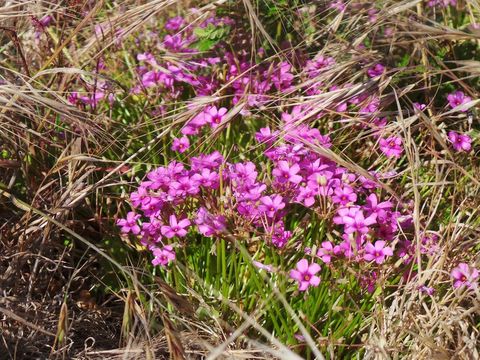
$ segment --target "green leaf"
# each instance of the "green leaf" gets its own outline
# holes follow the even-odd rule
[[[202,28],[195,28],[193,32],[194,32],[194,33],[197,37],[202,38],[206,36],[207,34],[207,33],[206,29]]]
[[[213,40],[206,39],[199,41],[194,44],[194,47],[200,51],[208,51],[212,49],[218,42],[217,40]]]

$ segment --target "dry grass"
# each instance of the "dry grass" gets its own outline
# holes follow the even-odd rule
[[[85,75],[98,58],[115,46],[114,29],[123,28],[127,37],[174,7],[186,6],[189,1],[167,0],[141,1],[121,1],[123,11],[107,10],[103,1],[98,1],[82,15],[80,2],[71,0],[59,4],[44,2],[42,7],[36,1],[7,1],[0,10],[0,48],[0,148],[13,152],[12,160],[0,160],[0,349],[7,358],[22,359],[49,356],[53,358],[104,359],[203,358],[213,354],[227,358],[296,358],[294,354],[265,333],[254,314],[241,314],[245,322],[237,330],[228,324],[200,321],[195,308],[203,299],[199,293],[183,297],[163,282],[148,288],[141,284],[142,269],[133,264],[129,269],[99,246],[99,240],[116,236],[110,225],[117,216],[119,196],[111,189],[125,183],[122,168],[140,163],[148,163],[153,147],[164,139],[173,127],[192,118],[204,103],[152,121],[158,133],[141,148],[128,156],[123,156],[127,144],[118,139],[126,132],[143,130],[121,124],[107,113],[83,112],[65,102],[65,93],[80,73]],[[385,130],[392,134],[399,134],[407,141],[407,162],[400,171],[407,181],[404,188],[395,188],[383,183],[384,190],[399,199],[411,194],[414,200],[415,228],[414,240],[418,248],[423,225],[445,215],[443,194],[459,180],[465,185],[451,194],[450,224],[438,230],[442,238],[442,256],[418,271],[418,279],[380,299],[365,324],[365,358],[396,358],[419,359],[479,359],[479,293],[472,294],[448,292],[426,303],[416,287],[444,281],[451,259],[480,263],[468,250],[479,245],[480,164],[458,164],[444,139],[444,121],[465,121],[445,111],[439,114],[407,113],[399,107],[395,121]],[[351,60],[341,61],[335,71],[323,72],[317,80],[332,85],[357,62],[375,63],[380,52],[356,50],[355,46],[369,33],[388,23],[398,29],[395,43],[384,45],[398,48],[413,48],[426,70],[423,78],[417,82],[434,102],[436,90],[432,80],[439,76],[446,82],[460,85],[475,99],[479,89],[470,88],[465,80],[479,75],[479,62],[458,60],[457,67],[441,62],[430,64],[434,57],[424,44],[433,42],[455,44],[466,40],[479,41],[480,35],[447,27],[424,18],[419,1],[387,1],[375,24],[366,29],[357,25],[362,14],[346,19],[339,15],[328,28],[318,32],[314,41],[327,38],[324,53],[341,58],[343,54],[351,54]],[[360,140],[373,147],[372,137],[367,133],[360,139],[351,135],[355,119],[348,119],[340,135],[346,139],[341,153],[318,148],[314,150],[356,173],[371,177],[366,168],[345,154]],[[331,112],[332,104],[351,97],[365,87],[354,87],[305,98],[297,98],[285,93],[272,100],[282,100],[284,109],[299,103],[311,103],[313,110],[306,118],[323,111]],[[48,13],[62,17],[62,39],[49,34],[50,48],[41,53],[34,50],[30,18]],[[392,81],[398,69],[366,85],[382,92],[382,102],[396,104],[410,100],[411,86],[399,86]],[[280,47],[261,23],[254,1],[242,0],[254,38],[268,41],[277,52],[275,58],[285,58]],[[96,274],[107,265],[115,269],[120,286],[111,296],[88,294],[101,283]],[[60,120],[70,126],[63,139],[55,137],[52,130]],[[251,326],[263,334],[266,345],[244,335]],[[335,33],[340,23],[344,34],[356,34],[356,43],[350,43]],[[433,175],[430,184],[422,183],[418,169],[426,169]],[[101,37],[95,35],[93,25],[100,23],[109,24]],[[15,196],[17,183],[23,183],[25,197],[22,201]],[[108,149],[120,155],[117,161],[104,160]],[[230,114],[232,119],[243,108],[242,100]],[[478,11],[478,2],[471,1],[468,11]],[[204,4],[208,7],[222,6],[224,0]],[[422,141],[431,141],[432,147],[416,142],[420,132]],[[205,139],[206,144],[218,137],[218,132]],[[174,54],[168,54],[172,61],[183,61]],[[215,294],[233,309],[235,305]],[[223,95],[221,90],[206,102]],[[145,308],[145,297],[154,311]],[[279,105],[267,105],[265,111],[274,109]],[[113,87],[121,86],[112,79],[108,79]],[[428,186],[429,197],[422,196]],[[353,75],[343,82],[356,80]],[[359,148],[359,158],[366,151]]]

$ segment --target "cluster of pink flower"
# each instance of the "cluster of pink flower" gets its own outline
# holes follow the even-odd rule
[[[380,201],[376,192],[379,187],[375,180],[381,178],[382,174],[371,172],[372,179],[357,175],[309,149],[311,145],[331,147],[330,138],[304,123],[297,123],[295,119],[302,118],[305,110],[295,107],[292,113],[283,114],[283,134],[266,127],[257,132],[256,138],[265,148],[264,155],[273,166],[271,172],[264,172],[264,178],[258,180],[258,172],[255,164],[251,162],[228,163],[218,152],[191,158],[189,169],[175,161],[151,171],[130,198],[132,205],[143,215],[141,228],[137,223],[142,215],[132,212],[126,218],[117,221],[123,232],[139,235],[142,243],[152,251],[155,257],[152,263],[166,265],[175,258],[173,247],[166,243],[167,239],[185,237],[189,228],[195,224],[198,232],[207,237],[223,236],[224,232],[254,234],[273,246],[283,249],[293,234],[285,228],[285,218],[296,203],[323,215],[335,214],[332,220],[343,232],[338,244],[327,241],[320,244],[316,257],[328,265],[334,259],[347,259],[352,262],[381,264],[393,255],[393,243],[402,225],[406,230],[411,224],[411,216],[395,210],[398,206],[393,200]],[[320,268],[316,264],[301,281],[300,290],[306,290],[305,280],[314,286],[317,282],[314,272]],[[292,278],[300,281],[299,272],[292,272]],[[401,254],[406,259],[413,254],[405,251]],[[298,265],[300,273],[305,267],[303,262]],[[263,160],[265,168],[270,167]]]
[[[188,165],[173,161],[150,172],[130,198],[135,210],[117,222],[124,234],[133,233],[154,254],[153,264],[166,266],[175,259],[175,246],[182,246],[182,240],[193,227],[205,237],[221,237],[230,232],[240,238],[252,235],[277,248],[285,248],[292,238],[292,229],[287,228],[287,216],[293,216],[298,203],[329,220],[339,235],[335,241],[323,241],[312,256],[314,263],[302,258],[290,275],[298,282],[300,291],[319,284],[319,266],[315,261],[330,264],[339,259],[366,267],[371,273],[367,288],[372,289],[377,275],[375,268],[396,255],[408,265],[416,255],[415,246],[399,234],[408,233],[413,225],[409,205],[390,199],[381,199],[378,180],[390,178],[391,174],[372,172],[368,178],[351,172],[314,151],[313,147],[331,148],[331,140],[311,124],[325,115],[325,111],[341,115],[348,110],[362,118],[360,126],[374,128],[381,153],[391,158],[400,158],[403,152],[402,138],[394,135],[384,136],[387,119],[380,116],[381,94],[363,91],[339,100],[320,112],[312,105],[298,105],[281,114],[280,131],[264,126],[254,136],[264,148],[263,157],[255,164],[249,161],[228,163],[218,151],[188,158]],[[222,125],[230,118],[229,107],[245,100],[239,113],[244,117],[274,101],[273,93],[298,93],[299,89],[307,95],[318,95],[323,92],[350,88],[354,84],[344,84],[328,88],[314,79],[336,64],[333,58],[322,55],[304,61],[303,71],[297,71],[289,61],[253,63],[246,52],[232,53],[219,43],[215,48],[215,57],[206,57],[191,46],[198,40],[191,26],[181,16],[168,20],[165,28],[168,32],[159,43],[160,48],[170,52],[182,53],[182,62],[160,63],[151,51],[138,54],[137,80],[130,90],[136,94],[161,94],[160,112],[166,111],[167,103],[214,94],[219,89],[231,95],[231,101],[206,105],[181,128],[181,136],[173,140],[172,150],[185,154],[198,135]],[[449,138],[455,149],[468,151],[472,148],[469,136],[450,131]],[[471,99],[459,91],[447,96],[450,106],[461,111]],[[437,237],[425,235],[422,240],[422,254],[432,256],[437,253]],[[365,75],[371,78],[382,77],[387,70],[382,64],[365,65]],[[211,17],[199,26],[205,28],[210,24],[217,26],[233,25],[232,19]],[[72,102],[94,105],[104,94],[94,98],[77,96]],[[423,111],[427,105],[415,104],[417,111]],[[220,57],[227,64],[221,72]],[[259,164],[263,175],[259,177]],[[256,54],[261,57],[263,48]]]
[[[213,56],[207,56],[195,49],[194,45],[198,39],[194,28],[183,18],[178,16],[169,20],[164,27],[167,33],[163,38],[156,33],[150,35],[143,35],[142,41],[154,42],[156,48],[165,51],[182,53],[182,62],[160,62],[152,52],[139,53],[136,57],[139,64],[136,69],[137,79],[130,91],[134,94],[160,95],[161,101],[156,111],[163,114],[167,109],[167,103],[174,103],[180,99],[195,98],[211,95],[221,88],[223,92],[232,94],[231,105],[235,105],[243,98],[246,102],[239,113],[244,116],[251,114],[249,109],[257,109],[273,101],[273,94],[295,92],[295,78],[299,79],[298,83],[309,84],[300,88],[308,95],[318,95],[326,90],[333,91],[353,87],[350,83],[332,86],[328,89],[316,79],[321,73],[330,70],[335,63],[334,58],[319,54],[312,59],[306,58],[305,54],[298,54],[298,58],[303,60],[303,71],[299,72],[287,61],[263,61],[256,63],[251,61],[251,57],[245,49],[234,54],[221,42],[212,47]],[[379,150],[386,156],[392,158],[399,158],[403,152],[403,140],[397,135],[384,136],[387,118],[378,116],[381,105],[381,94],[362,91],[349,98],[338,100],[328,112],[334,111],[341,115],[347,111],[351,114],[357,113],[363,119],[361,127],[373,128],[378,141]],[[222,124],[229,110],[225,107],[211,105],[206,107],[182,128],[183,137],[173,140],[172,150],[182,153],[190,147],[190,139],[186,136],[199,135],[202,127],[207,124],[214,128]],[[115,100],[115,96],[111,92],[107,97],[108,87],[104,81],[96,80],[91,83],[84,82],[89,94],[84,95],[74,92],[69,96],[70,103],[78,105],[96,107],[100,101],[107,100],[111,105]],[[452,109],[467,111],[471,99],[461,91],[456,91],[446,97]],[[468,152],[471,148],[471,137],[452,131],[447,135],[455,150]],[[233,20],[227,17],[219,18],[212,16],[199,24],[198,28],[234,26]],[[379,77],[386,73],[386,66],[378,64],[364,66],[366,75],[371,78]],[[282,114],[283,120],[289,120],[283,116],[296,120],[308,111],[297,106],[290,114]],[[414,107],[421,112],[426,108],[425,104],[414,103]],[[104,61],[99,61],[95,70],[100,71],[105,69]],[[260,48],[257,55],[263,57],[264,49]],[[322,113],[318,113],[316,117],[321,117]]]

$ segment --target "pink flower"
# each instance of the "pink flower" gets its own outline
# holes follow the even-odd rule
[[[87,105],[92,105],[90,106],[95,107],[98,105],[99,101],[103,99],[105,97],[105,93],[102,91],[98,90],[87,96],[80,96],[79,98],[83,103]]]
[[[190,225],[190,221],[188,219],[184,219],[177,222],[177,217],[173,214],[169,216],[169,225],[163,225],[161,228],[161,232],[164,236],[168,238],[172,238],[175,236],[183,237],[187,234],[187,230],[184,228],[186,228]]]
[[[382,75],[385,71],[385,67],[381,64],[376,64],[376,65],[368,69],[367,72],[368,76],[372,78]]]
[[[135,235],[139,234],[141,230],[138,224],[137,225],[137,221],[140,217],[140,215],[138,215],[134,212],[129,212],[126,219],[121,219],[117,220],[117,225],[121,227],[121,232],[126,234],[130,232]]]
[[[276,178],[279,183],[285,183],[290,182],[296,184],[300,183],[302,181],[302,177],[296,174],[301,170],[298,164],[294,164],[290,166],[287,161],[279,161],[276,168],[271,172]]]
[[[342,12],[343,11],[346,9],[346,6],[342,0],[334,0],[329,6],[330,8],[335,9]]]
[[[393,203],[389,201],[380,202],[379,204],[377,195],[373,193],[366,198],[366,204],[364,205],[364,209],[371,213],[375,213],[377,215],[377,219],[383,221],[386,219],[388,212],[392,209],[393,205]]]
[[[46,27],[49,26],[53,18],[49,15],[47,15],[38,20],[38,22],[42,27]]]
[[[140,61],[144,61],[154,66],[158,65],[156,60],[153,54],[152,54],[148,52],[144,53],[141,53],[137,54],[137,60]]]
[[[174,52],[182,50],[182,48],[185,44],[185,42],[180,34],[176,34],[174,35],[166,35],[164,38],[163,45],[169,50]]]
[[[292,81],[294,77],[294,75],[290,73],[291,67],[289,63],[284,61],[277,65],[276,70],[272,77],[272,81],[277,89],[278,90],[286,89],[290,86]]]
[[[391,248],[385,245],[385,241],[376,241],[374,245],[367,243],[365,247],[365,252],[364,259],[367,261],[371,261],[375,260],[376,264],[382,264],[385,260],[385,258],[393,255],[393,252]]]
[[[354,191],[350,186],[344,186],[343,188],[337,187],[334,192],[334,196],[332,196],[332,200],[334,203],[338,203],[342,205],[345,205],[351,202],[355,202],[357,199],[357,195]]]
[[[293,335],[295,336],[294,337],[300,342],[305,342],[305,336],[301,335],[303,334],[297,333]]]
[[[277,212],[285,207],[282,196],[277,194],[278,195],[268,196],[263,196],[260,200],[261,204],[259,206],[259,210],[265,213],[267,217],[274,218]]]
[[[172,246],[171,245],[167,245],[162,248],[163,249],[157,248],[155,247],[152,251],[154,258],[151,263],[155,266],[160,265],[164,267],[168,267],[166,266],[171,262],[175,260],[176,256]]]
[[[480,276],[479,272],[476,268],[472,267],[465,263],[459,263],[457,267],[452,270],[451,276],[454,280],[454,288],[457,288],[465,286],[469,288],[475,289],[478,285],[478,279]]]
[[[179,151],[177,152],[182,153],[184,152],[189,148],[190,144],[189,138],[185,136],[184,136],[180,138],[175,138],[173,141],[171,148],[174,151]]]
[[[190,179],[196,182],[201,186],[214,189],[218,188],[219,184],[219,175],[215,172],[214,172],[207,168],[203,168],[200,173],[194,174]]]
[[[397,137],[392,136],[385,139],[381,138],[379,142],[380,150],[388,157],[394,157],[399,158],[401,155],[403,151],[402,143],[402,139],[399,137]]]
[[[177,197],[183,197],[187,195],[196,195],[199,191],[199,186],[197,182],[191,178],[187,176],[183,176],[176,181],[171,182],[168,193],[169,196],[174,198]]]
[[[264,127],[266,128],[261,128],[260,131],[255,134],[255,137],[258,142],[265,143],[270,146],[271,145],[272,145],[275,139],[279,132],[277,131],[272,132],[269,127]]]
[[[376,284],[378,276],[376,272],[372,271],[366,275],[361,276],[360,281],[361,286],[365,288],[366,286],[366,288],[369,293],[373,293],[376,287]]]
[[[347,105],[349,105],[345,102],[341,103],[337,105],[335,110],[338,112],[345,112],[347,109]]]
[[[317,252],[317,256],[320,257],[323,262],[327,264],[331,262],[331,258],[334,253],[333,250],[334,249],[333,244],[329,241],[326,241],[322,242],[321,247]]]
[[[455,6],[457,2],[455,1],[457,0],[431,0],[426,4],[431,7],[437,6],[445,8],[449,6],[450,5]]]
[[[298,281],[299,285],[299,290],[303,291],[307,290],[309,286],[314,286],[314,287],[318,286],[320,282],[320,278],[315,275],[320,270],[320,266],[315,263],[309,264],[307,259],[302,259],[297,263],[296,268],[290,271],[290,278],[294,279],[294,280]]]
[[[449,131],[448,136],[449,139],[453,146],[456,151],[462,151],[469,152],[471,149],[471,139],[468,135],[462,134],[460,134],[454,131]]]
[[[205,113],[205,118],[212,128],[218,127],[217,126],[222,123],[228,110],[227,109],[223,107],[219,109],[218,110],[216,106],[211,106]]]
[[[271,243],[275,246],[279,248],[283,248],[288,242],[290,239],[292,235],[291,231],[287,231],[285,230],[283,221],[279,221],[275,223],[274,222],[273,226],[266,228],[267,231],[271,233]]]
[[[431,296],[434,294],[435,290],[433,287],[427,287],[426,285],[422,285],[418,287],[419,291],[428,295]]]
[[[313,78],[317,76],[323,71],[330,67],[335,63],[335,59],[331,57],[327,57],[322,55],[318,56],[317,56],[312,60],[308,60],[306,64],[306,68],[305,68],[310,78]]]
[[[165,29],[169,31],[176,31],[180,29],[184,24],[184,20],[181,16],[177,16],[177,17],[170,18],[166,23],[165,25]]]
[[[377,21],[378,17],[378,10],[374,9],[370,9],[369,11],[368,9],[369,21],[369,22],[374,23]]]
[[[462,91],[455,91],[455,92],[448,95],[447,99],[451,108],[455,108],[471,101],[472,99],[464,94]],[[463,112],[467,111],[467,109],[462,109]]]
[[[200,207],[197,213],[197,218],[196,216],[195,222],[197,225],[199,232],[203,235],[207,237],[211,237],[219,234],[226,229],[226,221],[224,217],[220,215],[216,216],[209,213],[204,207]]]
[[[414,109],[416,109],[420,111],[422,111],[427,108],[426,104],[416,102],[414,103],[413,104]]]
[[[393,36],[395,32],[395,28],[391,27],[386,27],[384,31],[384,35],[385,37],[389,37]]]
[[[366,218],[365,218],[362,210],[358,210],[352,215],[347,215],[342,218],[345,227],[344,231],[347,235],[352,233],[357,232],[357,234],[366,234],[369,230],[368,226],[376,223],[376,214],[372,214]]]
[[[359,113],[362,114],[372,114],[376,112],[379,108],[380,104],[380,100],[378,98],[374,97],[375,98],[371,98],[367,104],[361,108],[360,107]]]

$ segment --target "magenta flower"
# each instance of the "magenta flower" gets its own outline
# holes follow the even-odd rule
[[[426,109],[427,105],[422,103],[415,102],[414,104],[413,102],[413,107],[418,110],[420,111],[424,111],[422,110]]]
[[[32,17],[32,21],[34,26],[36,29],[35,35],[36,37],[40,36],[42,30],[50,25],[53,19],[52,16],[48,15],[45,16],[39,19],[35,17]]]
[[[449,104],[452,109],[462,105],[471,101],[472,99],[464,94],[462,91],[455,91],[455,92],[448,95],[447,98]],[[461,111],[468,111],[465,109]]]
[[[279,132],[277,131],[272,132],[269,127],[264,127],[266,128],[261,128],[260,131],[255,134],[255,137],[257,141],[261,143],[265,143],[270,146],[271,145],[272,145],[275,139]]]
[[[308,187],[299,186],[298,190],[298,194],[295,199],[296,202],[302,203],[305,207],[310,207],[315,203],[315,199],[316,193],[315,191]]]
[[[141,230],[139,224],[138,226],[137,221],[140,217],[140,215],[138,215],[134,212],[128,212],[127,215],[126,219],[118,219],[117,221],[117,225],[121,227],[121,232],[126,234],[130,232],[135,235],[139,234]]]
[[[178,197],[183,197],[189,195],[196,195],[199,191],[199,185],[194,179],[187,176],[185,176],[180,178],[176,181],[171,182],[169,190],[168,195],[173,198]]]
[[[292,236],[292,232],[290,231],[280,231],[282,232],[277,232],[272,235],[272,244],[278,248],[283,248],[288,242],[291,238]]]
[[[422,285],[418,287],[419,291],[428,295],[431,296],[434,294],[435,290],[433,287],[429,287],[425,285]]]
[[[384,36],[387,37],[391,37],[393,36],[395,32],[395,28],[393,27],[386,27],[384,30]]]
[[[87,96],[80,96],[79,98],[84,104],[89,105],[93,107],[95,107],[98,105],[99,101],[103,99],[105,97],[105,93],[103,91],[99,90],[98,90],[96,91],[95,91],[91,94]]]
[[[379,108],[380,104],[380,99],[379,99],[375,97],[371,99],[370,99],[368,103],[359,110],[359,113],[362,114],[372,114],[376,112]]]
[[[199,129],[208,123],[207,119],[206,114],[205,112],[200,112],[202,113],[198,114],[193,118],[182,128],[181,133],[184,135],[195,135],[199,133]]]
[[[365,247],[365,252],[364,259],[367,261],[371,261],[375,260],[376,264],[382,264],[385,260],[385,258],[393,255],[393,252],[391,248],[385,245],[385,241],[376,241],[374,245],[367,243]]]
[[[380,150],[388,157],[394,157],[399,158],[401,155],[403,151],[402,143],[402,139],[399,137],[392,136],[385,139],[381,138],[379,142]]]
[[[147,206],[151,202],[151,198],[148,191],[145,187],[141,186],[140,186],[136,192],[132,192],[130,195],[130,200],[133,206],[136,208]]]
[[[275,87],[279,90],[285,89],[289,87],[294,77],[294,75],[290,73],[291,67],[289,63],[284,61],[277,65],[276,72],[272,77],[272,83],[273,81]]]
[[[277,194],[278,195],[267,196],[263,196],[260,200],[261,204],[259,206],[259,210],[263,212],[267,215],[267,217],[273,218],[279,210],[283,209],[285,206],[282,196]]]
[[[180,29],[184,24],[184,20],[181,16],[177,16],[177,17],[170,18],[166,23],[165,25],[165,29],[169,31],[176,31]]]
[[[201,186],[214,189],[218,188],[219,184],[219,175],[215,172],[214,172],[209,169],[205,168],[201,170],[201,173],[194,174],[190,179],[196,182]]]
[[[342,207],[337,210],[338,215],[333,218],[333,222],[336,224],[345,224],[344,219],[347,217],[355,217],[355,214],[359,211],[359,207],[357,206],[351,206],[349,207]]]
[[[217,126],[222,123],[228,110],[227,109],[223,107],[219,109],[218,110],[216,106],[211,106],[205,113],[205,118],[212,128],[218,127]]]
[[[378,20],[378,10],[376,9],[370,9],[369,11],[368,9],[369,21],[369,22],[374,23]]]
[[[449,139],[453,146],[456,151],[462,151],[469,152],[471,149],[471,144],[472,140],[469,136],[464,134],[460,134],[454,131],[449,131],[448,136]]]
[[[454,281],[454,288],[457,288],[465,286],[469,288],[475,289],[478,285],[478,279],[480,276],[479,272],[476,268],[472,267],[465,263],[459,263],[458,266],[451,271],[451,276]]]
[[[317,256],[320,257],[323,262],[327,264],[331,262],[331,258],[334,253],[334,249],[333,244],[329,241],[326,241],[322,242],[321,247],[317,252]]]
[[[154,247],[152,251],[154,258],[151,263],[155,266],[160,265],[164,267],[168,267],[166,266],[171,262],[175,260],[176,256],[172,246],[171,245],[167,245],[162,248],[162,249]]]
[[[320,56],[316,56],[313,60],[308,60],[306,64],[306,68],[305,68],[310,78],[313,78],[317,76],[323,71],[330,67],[335,63],[335,59],[331,57],[327,57],[322,55],[318,55]]]
[[[342,102],[344,103],[341,103],[337,105],[335,110],[338,112],[345,112],[347,109],[348,104],[346,102]]]
[[[190,144],[189,138],[185,136],[184,136],[180,138],[175,138],[173,141],[171,149],[174,151],[179,151],[177,152],[182,153],[184,152],[189,148]]]
[[[157,66],[158,64],[153,54],[152,54],[148,52],[144,53],[141,53],[137,54],[137,60],[139,61],[143,61],[153,66]]]
[[[279,248],[283,248],[288,242],[291,238],[292,234],[291,231],[287,231],[284,229],[284,225],[283,221],[277,221],[272,227],[272,229],[266,229],[273,232],[272,236],[271,241],[273,245]]]
[[[169,225],[163,225],[161,228],[161,232],[165,237],[169,238],[173,238],[174,236],[183,237],[187,234],[187,230],[184,228],[186,228],[191,224],[189,220],[185,219],[179,221],[178,222],[176,217],[173,213],[169,218]]]
[[[203,235],[207,237],[211,237],[219,234],[225,230],[226,226],[226,221],[224,217],[220,215],[216,216],[209,213],[204,207],[200,207],[197,213],[197,218],[196,216],[195,222],[197,225],[199,232]]]
[[[351,213],[343,217],[342,219],[345,226],[344,233],[349,234],[356,232],[359,234],[366,234],[369,230],[368,226],[376,223],[376,214],[372,214],[366,218],[365,218],[362,210],[357,210],[352,217]]]
[[[296,174],[301,170],[298,164],[294,164],[290,166],[287,161],[279,161],[276,168],[271,172],[276,178],[279,183],[285,183],[290,182],[296,184],[300,183],[302,181],[302,177]]]
[[[379,204],[377,195],[373,193],[367,197],[366,202],[364,209],[371,213],[375,213],[377,215],[377,219],[383,221],[386,219],[388,212],[392,209],[393,205],[393,203],[389,201],[380,202]]]
[[[320,266],[315,263],[309,264],[307,259],[302,259],[297,263],[296,268],[290,271],[290,278],[294,279],[294,280],[298,281],[299,285],[299,291],[306,291],[310,285],[315,287],[319,285],[320,281],[320,277],[314,275],[320,270]]]
[[[450,5],[454,6],[457,4],[456,0],[430,0],[427,4],[428,6],[433,7],[437,6],[445,8],[449,6]]]
[[[247,162],[243,163],[239,163],[235,164],[234,169],[234,170],[231,176],[233,179],[237,179],[242,183],[252,183],[256,181],[257,173],[255,164],[251,162]]]
[[[342,204],[340,205],[345,205],[351,202],[355,202],[357,199],[357,195],[354,191],[350,186],[344,186],[343,188],[337,187],[334,192],[334,196],[332,196],[332,201],[335,203]]]
[[[335,9],[342,12],[346,9],[346,7],[345,3],[341,0],[334,0],[329,6],[329,8]]]
[[[365,275],[361,276],[360,281],[361,286],[365,288],[366,288],[369,293],[373,293],[376,287],[377,279],[378,277],[377,272],[373,271]]]
[[[182,50],[182,49],[185,44],[185,43],[180,34],[177,34],[173,35],[166,35],[164,39],[163,44],[165,47],[171,51],[176,52]]]
[[[368,69],[367,72],[368,76],[372,78],[382,75],[385,71],[385,67],[381,64],[376,64],[376,65]]]

